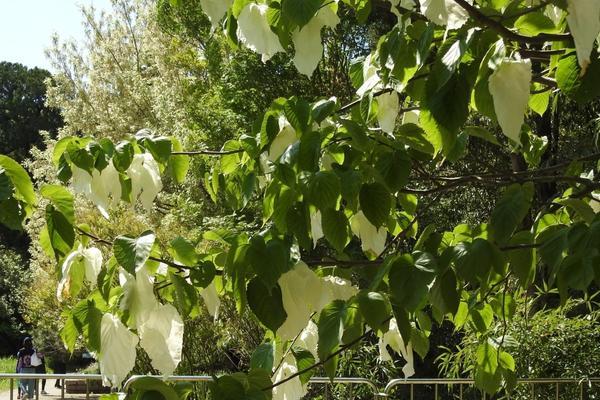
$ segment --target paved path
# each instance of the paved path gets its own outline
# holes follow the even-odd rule
[[[47,395],[42,395],[40,392],[39,400],[61,400],[61,389],[54,387],[55,381],[54,379],[48,379],[46,386]],[[65,399],[74,400],[85,400],[86,398],[85,394],[67,394],[65,391]],[[10,390],[6,390],[8,391],[0,392],[0,400],[10,400]],[[90,394],[89,398],[92,400],[98,399],[99,395],[94,394]],[[13,396],[14,396],[13,400],[16,400],[17,394],[16,381]]]

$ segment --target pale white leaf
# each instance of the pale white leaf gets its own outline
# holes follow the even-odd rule
[[[71,269],[74,264],[81,262],[83,257],[80,251],[77,250],[70,253],[65,259],[61,267],[61,271],[62,275],[57,287],[56,295],[58,300],[61,301],[63,300],[63,293],[68,287],[70,279],[70,275]]]
[[[212,279],[214,280],[205,288],[200,290],[200,294],[204,301],[206,307],[209,313],[214,319],[216,321],[218,318],[221,301],[216,288],[216,279]]]
[[[218,27],[219,23],[227,11],[231,6],[233,4],[233,0],[200,0],[200,4],[203,11],[208,17],[210,21],[212,26],[212,30]]]
[[[453,0],[420,0],[420,8],[422,13],[431,21],[438,25],[447,26],[447,29],[451,30],[458,29],[468,20],[468,12],[465,10]],[[467,1],[472,5],[472,0]]]
[[[86,171],[74,165],[71,166],[72,174],[72,183],[73,189],[75,193],[84,195],[89,196],[91,192],[91,188],[92,176]]]
[[[398,115],[400,107],[398,94],[394,91],[382,94],[377,97],[377,105],[378,103],[377,116],[378,122],[383,132],[391,134],[393,133],[395,126],[396,119]]]
[[[123,296],[120,304],[121,310],[129,310],[130,320],[129,325],[133,328],[142,326],[149,317],[150,313],[157,307],[159,303],[154,294],[153,286],[154,278],[149,275],[146,265],[137,271],[135,277],[131,274],[121,268],[119,272],[119,277],[121,285],[123,289]]]
[[[277,336],[283,340],[291,340],[306,327],[312,313],[320,306],[323,289],[322,281],[304,262],[300,261],[289,271],[285,273],[279,278],[278,283],[281,289],[283,306],[287,314],[286,320],[277,331]]]
[[[515,60],[505,59],[498,67],[490,77],[488,85],[490,93],[492,96],[496,115],[500,126],[504,134],[509,138],[520,145],[520,134],[528,104],[532,76],[530,60]]]
[[[101,251],[97,247],[92,247],[87,249],[82,250],[83,262],[84,263],[86,280],[92,284],[96,284],[97,278],[102,268],[102,263],[103,259]]]
[[[383,225],[378,229],[373,225],[371,224],[362,211],[360,211],[350,219],[351,230],[361,241],[361,247],[364,252],[374,257],[379,256],[385,248],[387,236],[387,232]]]
[[[313,242],[313,247],[316,247],[317,242],[320,238],[324,237],[322,226],[322,217],[320,212],[318,210],[310,214],[311,235]]]
[[[296,377],[282,384],[276,386],[273,390],[273,400],[298,400],[305,396],[307,392],[306,388],[302,384],[299,377]],[[297,373],[298,369],[295,358],[291,352],[289,352],[284,359],[280,367],[276,370],[273,378],[273,382],[276,383],[281,381]]]
[[[65,259],[61,267],[61,279],[58,284],[56,294],[59,301],[63,301],[63,294],[68,287],[71,279],[71,275],[74,268],[83,268],[84,272],[85,278],[90,284],[95,285],[97,280],[97,277],[101,270],[102,266],[102,254],[100,250],[94,247],[86,249],[80,244],[77,249],[69,254]]]
[[[330,303],[335,300],[342,300],[346,301],[358,293],[358,288],[354,287],[350,281],[340,277],[330,275],[322,278],[322,290],[319,304],[316,310],[319,312]]]
[[[274,139],[270,146],[267,158],[269,161],[274,162],[283,154],[288,147],[297,141],[295,129],[291,125],[283,115],[279,117],[278,123],[280,131]]]
[[[412,123],[415,124],[419,125],[419,121],[420,111],[418,110],[409,110],[411,111],[406,111],[403,113],[402,120],[402,124]]]
[[[152,204],[157,195],[162,189],[162,182],[160,177],[160,173],[158,165],[150,153],[146,153],[134,155],[132,162],[126,173],[130,177],[132,186],[132,201],[134,204],[138,198],[143,207],[149,212],[152,208]]]
[[[121,322],[119,318],[112,314],[108,313],[103,315],[101,322],[101,351],[99,355],[99,364],[101,373],[103,377],[103,382],[105,386],[118,387],[127,376],[133,368],[135,364],[136,352],[136,347],[138,343],[138,337],[127,329]]]
[[[296,341],[295,345],[306,350],[310,351],[317,362],[319,360],[318,353],[318,328],[316,324],[311,320],[309,320],[308,325],[304,328]]]
[[[160,304],[150,312],[147,319],[144,323],[138,330],[140,337],[140,343],[150,358],[153,367],[158,370],[164,375],[171,375],[175,370],[181,360],[183,341],[184,325],[180,315],[172,305],[168,304]]]
[[[242,10],[238,19],[238,24],[237,35],[240,42],[253,51],[262,55],[262,61],[265,62],[278,52],[284,51],[276,34],[270,28],[267,18],[268,5],[264,4],[258,4],[251,2],[246,5]]]
[[[594,46],[594,42],[600,31],[600,0],[567,0],[568,8],[567,20],[569,27],[574,39],[578,60],[582,70],[580,74],[584,75],[590,62],[590,55]]]
[[[296,29],[292,36],[295,50],[294,63],[299,72],[310,77],[316,68],[322,57],[323,47],[321,37],[321,29],[325,26],[334,27],[339,23],[339,19],[331,6],[326,6],[321,8],[313,18],[304,26],[300,29]],[[338,4],[334,4],[336,9]]]
[[[392,359],[387,349],[388,346],[397,353],[401,355],[405,359],[406,364],[402,369],[405,378],[408,378],[415,374],[414,365],[414,357],[411,343],[406,346],[399,331],[395,318],[391,318],[389,325],[389,330],[380,337],[378,346],[380,354],[379,357],[381,361],[391,361]]]

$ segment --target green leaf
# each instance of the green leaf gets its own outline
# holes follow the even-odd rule
[[[534,193],[534,188],[533,183],[529,182],[522,185],[518,184],[513,184],[506,189],[494,208],[491,215],[490,228],[490,232],[493,238],[499,243],[506,243],[512,234],[519,226],[529,212]]]
[[[535,36],[541,33],[555,33],[557,29],[552,20],[541,12],[529,13],[525,14],[520,17],[515,21],[514,26],[518,29],[520,33],[529,36]]]
[[[67,255],[73,247],[75,240],[75,234],[73,226],[62,213],[57,210],[53,205],[48,204],[46,208],[46,225],[51,245],[57,258],[57,260]]]
[[[470,310],[470,314],[469,316],[475,327],[479,332],[484,333],[489,329],[493,321],[494,313],[492,308],[490,304],[484,304],[476,307]]]
[[[345,318],[347,310],[347,306],[345,302],[341,300],[334,300],[321,311],[317,325],[318,327],[318,354],[320,359],[324,360],[337,350],[340,343],[343,326],[343,322]],[[337,358],[334,357],[324,364],[325,371],[328,377],[333,378],[337,367]]]
[[[195,248],[190,242],[183,238],[179,236],[174,239],[170,242],[170,247],[169,251],[172,257],[181,263],[187,266],[195,266],[198,262],[198,255],[195,250]]]
[[[576,212],[579,217],[588,224],[592,223],[596,215],[594,211],[590,205],[586,202],[580,199],[574,198],[568,198],[564,199],[555,200],[554,202],[568,207]]]
[[[168,162],[168,167],[172,175],[179,184],[183,183],[186,175],[189,169],[190,164],[190,160],[189,156],[185,155],[170,155]],[[171,137],[172,149],[173,152],[179,152],[183,151],[183,147],[179,139],[175,137]]]
[[[133,159],[134,152],[133,145],[129,142],[120,142],[115,148],[112,159],[114,167],[121,172],[126,172],[130,165]]]
[[[431,288],[429,294],[429,298],[432,305],[438,309],[439,309],[442,314],[456,314],[460,301],[460,295],[457,289],[457,282],[456,275],[453,269],[448,268],[445,272],[437,276],[432,287]]]
[[[321,6],[323,0],[282,0],[282,12],[284,17],[296,24],[301,28],[308,23],[317,12]]]
[[[103,314],[95,305],[94,301],[88,301],[88,308],[86,320],[87,326],[87,338],[86,343],[89,350],[97,352],[101,352],[101,322]]]
[[[534,93],[530,95],[528,104],[531,109],[541,117],[545,113],[549,106],[551,90],[545,90],[538,93]],[[538,91],[542,89],[542,85],[538,84],[533,86]]]
[[[280,276],[289,269],[289,250],[281,240],[277,239],[273,239],[265,244],[262,236],[256,236],[251,241],[247,254],[247,258],[256,273],[268,290],[275,286]]]
[[[8,200],[8,199],[12,198],[12,196],[14,188],[8,176],[3,168],[0,168],[0,201]]]
[[[500,387],[501,379],[501,372],[498,368],[498,358],[497,356],[498,350],[487,342],[479,345],[476,355],[476,365],[474,377],[476,386],[485,391],[491,395],[497,392]]]
[[[427,135],[423,129],[417,125],[412,123],[407,123],[397,127],[396,136],[398,140],[407,146],[417,151],[430,155],[434,154],[435,150],[431,142],[428,140]]]
[[[181,400],[175,390],[161,379],[149,376],[145,376],[135,380],[130,387],[135,392],[141,392],[139,399],[142,400]]]
[[[56,209],[65,216],[66,220],[71,224],[75,223],[73,199],[72,195],[65,187],[58,185],[44,185],[40,190],[41,195],[52,202]]]
[[[32,182],[29,176],[23,167],[7,156],[0,154],[0,167],[4,169],[4,173],[9,177],[16,191],[15,196],[19,199],[30,205],[36,205],[36,198]]]
[[[452,148],[456,140],[456,133],[444,127],[435,119],[430,111],[422,108],[419,121],[422,128],[426,134],[427,141],[430,143],[434,150],[433,154],[435,155],[441,152],[447,154]]]
[[[581,71],[575,51],[570,51],[559,60],[555,76],[559,89],[568,96],[580,104],[585,104],[597,98],[600,94],[600,60],[595,50],[591,56],[591,62],[587,69],[585,75],[581,76]]]
[[[148,150],[156,161],[161,164],[166,164],[169,160],[172,150],[172,142],[170,138],[162,136],[158,137],[148,137],[144,140],[143,144]]]
[[[232,291],[235,299],[238,311],[241,312],[245,309],[247,299],[246,294],[246,278],[248,263],[246,255],[249,247],[247,244],[242,244],[234,243],[227,253],[227,257],[225,265],[225,270],[226,274],[231,280]]]
[[[303,349],[297,348],[293,348],[292,352],[296,360],[297,367],[299,371],[305,370],[306,368],[310,367],[315,364],[315,359],[313,355],[310,351]],[[308,383],[315,371],[314,368],[300,375],[300,380],[303,385]]]
[[[286,100],[283,106],[285,116],[294,129],[299,132],[304,132],[308,130],[311,113],[310,112],[310,105],[306,100],[293,97],[287,100]],[[299,4],[302,0],[295,0]],[[307,0],[311,2],[315,0]]]
[[[337,98],[333,97],[329,99],[324,99],[320,100],[313,104],[311,112],[312,117],[315,122],[319,124],[326,118],[334,112],[337,107]]]
[[[342,0],[347,4],[355,10],[357,20],[360,24],[364,24],[366,22],[371,11],[371,0]]]
[[[283,306],[281,289],[278,285],[268,288],[261,279],[255,277],[248,283],[247,292],[247,298],[249,307],[262,324],[275,333],[279,327],[285,322],[287,315]]]
[[[380,183],[375,182],[368,184],[363,184],[359,193],[359,200],[361,209],[368,220],[377,228],[381,227],[388,219],[392,206],[392,197],[387,189]]]
[[[468,126],[463,130],[470,136],[477,137],[499,146],[500,144],[497,139],[495,135],[494,135],[488,130],[484,128],[475,126]]]
[[[322,211],[330,208],[335,209],[339,200],[341,191],[341,184],[339,179],[336,174],[330,171],[319,171],[311,178],[308,184],[308,195],[309,201],[318,207]]]
[[[143,266],[148,259],[153,245],[155,241],[155,237],[154,233],[150,231],[146,231],[137,238],[133,238],[128,236],[119,236],[114,240],[113,245],[114,256],[122,267],[128,272],[134,275],[137,268]]]
[[[387,152],[383,152],[377,160],[375,166],[375,167],[383,179],[383,182],[391,192],[395,192],[405,186],[408,180],[411,168],[411,161],[406,152],[397,150],[395,151]]]
[[[272,371],[275,352],[275,342],[265,342],[256,347],[251,357],[250,362],[250,369],[262,368],[267,371]]]
[[[401,257],[396,258],[391,265],[389,273],[389,284],[393,303],[409,311],[417,311],[424,303],[429,289],[428,287],[434,278],[434,271],[423,266],[417,264],[411,255],[406,254]]]
[[[517,278],[522,287],[526,290],[533,282],[535,277],[536,267],[536,249],[533,247],[511,250],[507,252],[510,264],[510,268]],[[508,246],[525,245],[530,245],[534,243],[534,235],[528,231],[522,231],[516,233],[511,239]]]
[[[22,206],[18,201],[11,197],[10,199],[0,202],[0,223],[10,229],[18,231],[22,230],[22,223],[26,216]]]
[[[388,329],[389,321],[388,321],[391,314],[391,306],[386,296],[379,292],[370,292],[362,289],[357,296],[357,300],[360,312],[368,325],[376,331],[386,332]]]
[[[338,211],[331,209],[327,209],[322,212],[322,226],[325,237],[338,252],[343,252],[345,247],[349,243],[351,236],[350,229],[346,215],[342,211]]]
[[[473,284],[486,282],[490,274],[493,270],[500,274],[503,271],[505,263],[504,256],[494,244],[484,239],[478,238],[471,243],[465,242],[460,243],[454,248],[455,254],[455,262],[457,274],[462,278]]]

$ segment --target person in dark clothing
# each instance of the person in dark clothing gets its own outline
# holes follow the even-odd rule
[[[37,355],[41,362],[41,364],[40,365],[35,367],[36,373],[41,373],[46,374],[47,370],[46,372],[45,358],[44,354],[40,352],[37,352]],[[42,379],[41,382],[41,388],[42,386],[41,394],[47,395],[48,394],[45,390],[46,383],[46,379]]]
[[[32,339],[28,337],[23,340],[23,347],[17,352],[17,363],[16,367],[17,373],[36,373],[36,368],[31,363],[31,357],[35,354],[35,350],[33,347]],[[19,384],[21,391],[23,400],[29,400],[33,399],[35,387],[35,379],[20,379]]]

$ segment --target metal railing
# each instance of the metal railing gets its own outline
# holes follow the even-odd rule
[[[573,397],[573,393],[567,394],[569,400],[575,400],[578,396],[579,400],[583,400],[586,386],[590,389],[595,384],[600,391],[600,378],[584,378],[580,379],[570,378],[524,378],[516,380],[515,392],[491,397],[487,396],[485,392],[477,391],[476,395],[467,398],[484,400],[499,399],[529,399],[560,400],[561,388],[564,395],[565,389],[568,385],[577,387],[573,392],[577,392],[577,397]],[[450,399],[466,400],[466,389],[474,389],[474,379],[392,379],[385,387],[380,396],[385,397],[392,397],[392,392],[399,387],[406,388],[406,395],[399,398],[414,400],[425,386],[429,392],[434,392],[426,398],[433,400]],[[447,390],[444,394],[440,393],[442,388]],[[540,390],[540,385],[546,390]]]
[[[570,400],[596,398],[591,392],[595,387],[596,393],[600,394],[600,378],[540,378],[520,379],[516,380],[516,388],[512,395],[508,393],[490,397],[475,388],[473,379],[391,379],[381,391],[377,384],[367,378],[347,377],[338,377],[331,380],[326,377],[314,377],[308,382],[312,385],[326,385],[330,384],[349,385],[351,394],[353,386],[358,385],[367,387],[374,399],[395,398],[406,400],[426,399],[431,400],[441,400],[448,399],[467,400],[476,399],[481,400],[504,399],[510,400],[525,399],[559,400],[563,398]],[[74,380],[84,380],[86,384],[85,399],[89,400],[91,392],[89,382],[102,380],[102,376],[95,374],[0,374],[0,380],[10,379],[10,400],[15,400],[14,392],[15,380],[26,379],[32,379],[36,381],[35,399],[39,400],[39,379],[56,379],[62,381],[61,390],[61,399],[65,399],[65,381]],[[177,382],[211,382],[214,377],[205,375],[195,376],[179,375],[175,376],[154,376],[166,381]],[[122,392],[128,392],[134,382],[149,375],[134,375],[125,381],[122,388]],[[403,393],[397,393],[399,388]]]

